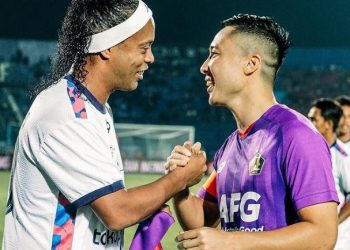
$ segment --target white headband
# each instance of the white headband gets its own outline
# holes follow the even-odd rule
[[[97,53],[103,51],[112,47],[120,43],[126,39],[130,37],[137,32],[143,27],[145,26],[148,21],[152,18],[152,12],[145,3],[141,0],[139,0],[139,4],[136,10],[128,19],[121,23],[111,28],[99,33],[95,34],[91,36],[91,41],[90,45],[87,50],[88,53]]]

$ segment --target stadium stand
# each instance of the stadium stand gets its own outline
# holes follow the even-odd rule
[[[212,108],[208,105],[206,89],[203,76],[199,73],[199,67],[207,55],[207,48],[163,47],[154,47],[156,61],[145,74],[145,78],[136,91],[128,93],[119,92],[111,96],[109,102],[114,112],[115,122],[125,123],[177,125],[185,125],[196,126],[196,140],[203,141],[208,157],[212,158],[217,148],[222,144],[224,139],[235,127],[235,123],[231,114],[223,109],[219,108]],[[55,44],[51,42],[34,41],[0,40],[0,151],[0,155],[5,155],[12,152],[20,124],[29,107],[30,102],[29,93],[49,70],[50,57],[54,52]],[[350,67],[344,58],[349,57],[350,50],[293,49],[290,53],[289,58],[279,73],[275,90],[278,101],[306,114],[311,100],[321,97],[334,97],[343,93],[350,93]]]

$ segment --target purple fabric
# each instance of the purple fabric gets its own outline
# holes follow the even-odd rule
[[[160,242],[163,237],[169,228],[175,221],[173,217],[169,214],[165,212],[161,211],[155,214],[149,218],[140,223],[135,234],[133,239],[131,243],[130,250],[154,250]]]
[[[238,230],[251,232],[260,231],[269,231],[290,225],[299,221],[297,211],[305,207],[320,203],[338,201],[331,169],[331,159],[328,145],[322,137],[305,117],[283,105],[274,105],[258,120],[245,138],[241,138],[236,131],[229,137],[217,153],[214,160],[214,167],[217,172],[217,199],[220,210],[221,224],[222,229],[226,231],[234,231]],[[199,192],[200,197],[205,198],[205,194]]]

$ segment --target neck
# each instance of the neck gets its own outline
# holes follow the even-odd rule
[[[103,67],[98,63],[93,64],[88,59],[87,65],[86,63],[85,69],[89,72],[86,77],[84,83],[82,83],[92,94],[97,100],[100,104],[104,105],[113,91],[110,87],[112,85],[107,73]]]
[[[336,141],[337,138],[335,133],[331,133],[327,135],[324,135],[324,137],[326,140],[329,147],[333,145]]]
[[[237,98],[233,98],[228,107],[235,118],[237,123],[237,126],[240,132],[244,132],[250,125],[256,121],[269,109],[274,105],[278,103],[277,102],[273,94],[272,89],[264,87],[265,88],[256,88],[252,91],[248,90],[245,95],[244,93]]]

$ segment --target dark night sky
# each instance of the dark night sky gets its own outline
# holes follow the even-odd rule
[[[208,46],[213,36],[219,28],[220,21],[238,13],[248,13],[272,16],[290,32],[295,47],[350,47],[350,0],[344,0],[284,0],[195,0],[144,0],[153,10],[156,22],[156,44],[175,44],[197,46]],[[49,40],[56,40],[59,27],[69,0],[2,0],[0,7],[0,38],[40,39]]]

